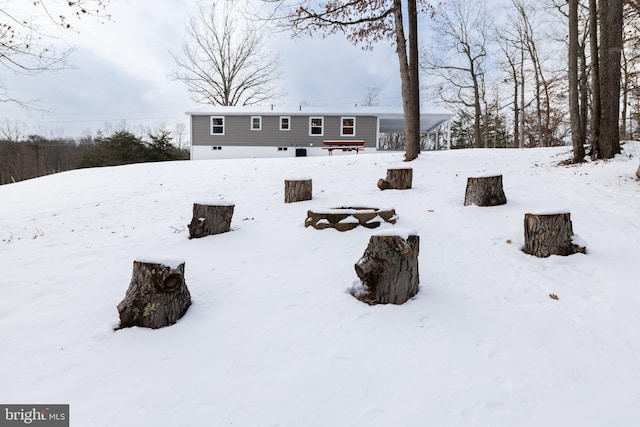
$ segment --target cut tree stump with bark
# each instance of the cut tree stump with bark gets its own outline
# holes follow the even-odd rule
[[[287,179],[289,180],[285,180],[285,190],[284,188],[285,203],[289,203],[310,200],[312,199],[312,179],[291,180]]]
[[[390,189],[394,189],[403,190],[412,188],[412,182],[413,170],[410,168],[401,168],[397,169],[387,169],[386,179],[380,179],[377,184],[378,188],[382,190]]]
[[[503,190],[502,175],[494,175],[496,176],[476,177],[469,177],[467,180],[464,205],[493,206],[504,205],[507,201]]]
[[[218,203],[214,204],[206,204],[194,203],[193,208],[193,215],[192,220],[188,227],[189,228],[190,238],[196,238],[223,233],[229,231],[235,205],[231,204]]]
[[[419,251],[419,235],[409,235],[406,239],[398,235],[375,235],[370,238],[368,246],[360,260],[355,265],[356,272],[361,281],[361,286],[352,289],[352,295],[362,301],[372,305],[377,304],[403,304],[419,292],[419,283],[418,259]]]
[[[132,278],[124,299],[117,306],[120,318],[120,324],[118,329],[134,326],[146,327],[156,329],[174,324],[184,315],[191,303],[191,297],[185,282],[184,273],[185,263],[181,261],[146,261],[136,260],[133,264]]]
[[[573,234],[571,218],[568,212],[561,213],[541,214],[526,213],[524,219],[524,237],[525,243],[522,251],[528,254],[543,258],[553,255],[567,256],[577,253],[586,253],[586,247],[582,245],[577,237]]]

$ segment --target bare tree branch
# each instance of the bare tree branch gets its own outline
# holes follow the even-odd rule
[[[195,102],[216,105],[252,105],[281,96],[276,84],[280,77],[279,69],[280,61],[279,57],[265,52],[264,40],[266,36],[263,31],[249,21],[240,22],[226,2],[224,6],[219,8],[202,5],[197,16],[192,17],[186,30],[187,34],[182,46],[182,54],[170,53],[179,68],[169,77],[174,80],[179,80],[186,84]]]
[[[102,18],[108,18],[106,10],[110,0],[41,0],[33,0],[29,2],[21,2],[20,6],[16,6],[16,1],[1,0],[0,5],[0,65],[12,72],[32,75],[65,68],[73,49],[56,50],[47,41],[56,37],[56,29],[73,30],[72,19],[80,19],[84,16],[92,16]],[[28,101],[20,100],[19,96],[11,94],[9,90],[0,81],[0,102],[12,102],[29,109],[33,104]],[[41,23],[54,24],[54,29]]]

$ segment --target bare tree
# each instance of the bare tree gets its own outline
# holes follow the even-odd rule
[[[85,16],[107,17],[106,10],[109,0],[77,0],[73,1],[59,0],[35,0],[27,2],[21,2],[2,0],[0,4],[0,65],[11,72],[25,74],[38,74],[46,71],[64,68],[73,49],[58,50],[53,47],[47,41],[55,37],[58,30],[73,30],[72,22]],[[26,108],[34,106],[32,102],[22,99],[8,88],[0,80],[0,102],[13,102]]]
[[[518,25],[524,36],[524,47],[533,70],[536,113],[537,138],[541,146],[545,147],[550,145],[552,137],[552,123],[554,119],[552,115],[553,111],[552,102],[554,87],[560,81],[560,77],[547,65],[548,59],[542,56],[541,51],[550,52],[550,46],[546,42],[551,41],[551,37],[543,33],[537,28],[542,20],[537,14],[538,10],[530,2],[526,3],[522,0],[512,0],[512,5],[518,16]]]
[[[11,142],[18,142],[24,140],[27,134],[27,127],[23,122],[19,121],[12,121],[8,119],[5,119],[3,124],[0,127],[0,139]]]
[[[351,42],[363,45],[365,49],[371,49],[374,43],[389,38],[395,42],[400,68],[406,140],[405,151],[405,161],[414,160],[419,155],[420,149],[419,72],[418,74],[417,0],[407,1],[409,42],[407,46],[403,16],[403,0],[332,0],[313,5],[308,2],[297,2],[296,6],[288,8],[285,18],[295,33],[313,34],[317,32],[330,34],[343,31]],[[426,11],[429,5],[421,2]],[[284,1],[277,1],[281,6]]]
[[[517,12],[523,31],[524,39],[524,47],[528,54],[534,73],[534,86],[536,113],[537,141],[539,141],[543,147],[548,145],[546,132],[544,132],[543,119],[543,87],[547,95],[545,98],[547,107],[546,111],[547,121],[549,116],[549,99],[546,82],[540,62],[536,41],[534,37],[534,30],[530,19],[531,7],[525,8],[524,0],[512,0],[513,6]]]
[[[179,68],[169,78],[184,82],[196,103],[228,106],[239,105],[253,105],[280,96],[276,83],[280,76],[279,71],[280,61],[278,56],[267,53],[265,45],[266,35],[261,28],[248,20],[241,20],[233,10],[230,1],[222,3],[202,4],[197,15],[192,16],[186,30],[186,37],[182,45],[182,54],[170,53]]]
[[[505,59],[505,61],[502,66],[509,77],[505,77],[504,82],[511,82],[513,85],[512,99],[513,121],[513,136],[514,146],[524,147],[524,132],[521,125],[521,117],[524,118],[524,87],[520,90],[522,84],[523,87],[525,82],[524,69],[524,62],[523,39],[520,31],[517,31],[515,39],[512,39],[513,35],[508,32],[498,30],[496,36],[500,48]],[[520,93],[522,96],[522,107],[520,103]]]
[[[368,86],[362,101],[362,106],[379,106],[379,95],[381,91],[379,87],[372,87]]]
[[[471,0],[452,0],[447,4],[447,8],[442,13],[437,15],[436,22],[437,45],[430,46],[427,52],[422,54],[422,66],[424,70],[435,75],[447,83],[440,92],[441,97],[446,103],[460,104],[466,108],[473,109],[473,141],[474,147],[481,147],[482,95],[482,88],[485,75],[485,68],[487,56],[487,44],[489,37],[489,19],[482,9],[484,3]]]
[[[506,62],[502,64],[509,76],[507,80],[513,82],[513,103],[514,117],[513,121],[514,133],[514,140],[519,148],[524,148],[527,131],[526,127],[528,114],[527,109],[531,103],[527,99],[527,94],[531,92],[528,86],[530,80],[529,63],[529,58],[527,46],[527,28],[516,8],[512,7],[508,9],[507,22],[500,27],[496,28],[496,38]]]
[[[179,149],[184,149],[187,145],[187,141],[189,140],[187,126],[185,122],[182,121],[175,124],[174,129],[175,138],[174,139],[175,143]]]

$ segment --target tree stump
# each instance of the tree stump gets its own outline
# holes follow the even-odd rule
[[[215,204],[204,204],[194,203],[193,208],[193,215],[192,220],[188,227],[189,228],[190,238],[196,238],[223,233],[229,231],[235,205],[219,203]]]
[[[132,278],[124,299],[117,306],[120,318],[120,324],[118,329],[134,326],[146,327],[155,329],[174,324],[184,315],[191,303],[191,297],[185,282],[184,273],[185,263],[181,261],[144,261],[136,260],[133,264]]]
[[[308,200],[312,199],[312,179],[304,179],[302,180],[285,180],[285,190],[284,188],[285,203],[289,203]]]
[[[502,175],[495,175],[497,176],[475,177],[468,177],[464,205],[466,206],[474,204],[478,206],[496,206],[506,204],[507,200],[503,190]]]
[[[380,190],[393,189],[403,190],[412,188],[412,180],[413,170],[410,168],[402,168],[398,169],[387,169],[386,179],[380,179],[377,184]]]
[[[577,253],[586,253],[586,247],[577,244],[577,236],[574,236],[569,212],[564,213],[546,214],[538,214],[526,213],[524,219],[524,234],[525,244],[522,250],[528,254],[543,258],[553,255],[567,256]]]
[[[362,301],[372,305],[377,304],[403,304],[418,293],[419,289],[418,257],[419,251],[419,236],[411,235],[406,239],[397,235],[375,235],[370,238],[368,246],[363,255],[355,265],[356,272],[361,281],[361,287],[352,290],[352,295]]]

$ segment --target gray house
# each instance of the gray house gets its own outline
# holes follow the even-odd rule
[[[289,109],[274,107],[224,107],[218,106],[186,112],[190,117],[191,139],[191,159],[311,156],[341,154],[371,153],[378,151],[380,134],[404,132],[404,115],[400,108],[356,107],[349,109],[334,109],[311,107],[300,107]],[[452,112],[439,108],[424,108],[421,112],[421,132],[426,133],[449,121],[453,116]]]

